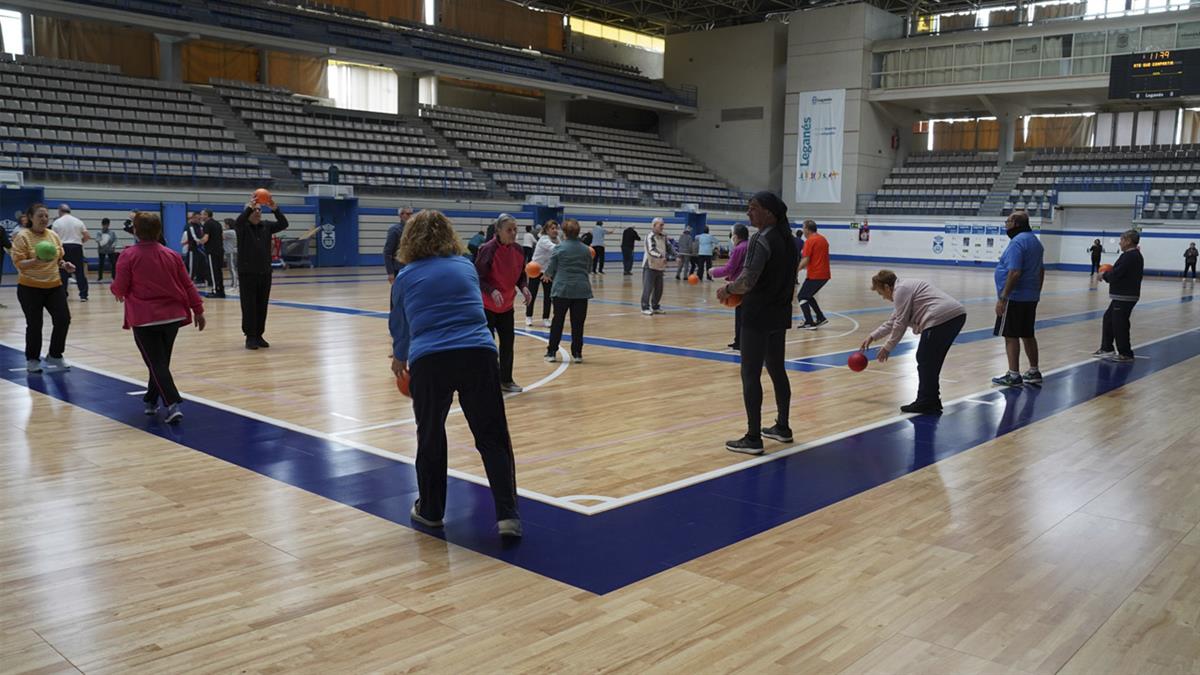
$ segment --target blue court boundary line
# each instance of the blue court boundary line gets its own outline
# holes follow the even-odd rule
[[[740,363],[740,355],[736,353],[665,345],[616,338],[585,336],[584,345],[589,345],[730,363]],[[785,362],[785,369],[798,372],[815,372],[831,367],[845,366],[847,359],[858,349],[851,349],[837,352],[792,359]],[[355,316],[387,319],[390,315],[386,312],[339,306],[273,300],[269,303],[274,306]],[[1037,320],[1036,325],[1038,331],[1102,318],[1107,308]],[[960,333],[953,344],[960,345],[994,338],[993,328],[979,328]],[[1143,310],[1193,302],[1194,296],[1189,294],[1178,298],[1168,298],[1138,303],[1137,308]],[[906,340],[897,344],[891,355],[899,356],[915,351],[917,342],[913,340]],[[524,332],[543,338],[549,338],[549,332],[525,327]],[[878,353],[878,347],[867,350],[868,357],[873,359]],[[571,334],[564,332],[562,339],[568,342]],[[884,307],[879,311],[890,311],[891,307]]]
[[[411,523],[408,511],[417,494],[415,467],[330,440],[203,403],[187,402],[185,422],[174,427],[142,415],[138,403],[125,394],[136,385],[77,366],[69,373],[29,375],[17,369],[25,359],[20,351],[0,344],[0,378],[235,465],[488,556],[596,594],[608,593],[791,521],[1056,414],[1200,354],[1197,328],[1137,348],[1145,358],[1127,366],[1093,360],[1050,375],[1042,386],[997,390],[982,396],[998,405],[981,405],[968,401],[950,404],[943,415],[905,418],[591,516],[529,499],[519,500],[526,537],[518,543],[503,542],[494,531],[494,512],[488,488],[449,476],[446,529],[428,531]],[[710,452],[724,452],[715,440]]]

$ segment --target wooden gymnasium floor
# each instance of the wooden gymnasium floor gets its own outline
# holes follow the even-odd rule
[[[107,288],[93,285],[91,303],[71,302],[70,374],[27,376],[18,370],[24,325],[10,280],[0,291],[0,411],[0,672],[432,672],[1200,673],[1200,417],[1200,305],[1178,280],[1147,279],[1133,331],[1142,358],[1131,368],[1091,362],[1107,297],[1079,274],[1051,273],[1040,308],[1043,389],[992,390],[987,379],[1003,370],[1003,343],[991,337],[991,271],[895,267],[900,276],[925,278],[968,302],[968,323],[943,372],[943,399],[954,402],[940,420],[899,418],[897,406],[912,399],[916,383],[911,350],[856,375],[843,367],[847,356],[890,307],[867,289],[874,267],[836,263],[834,280],[818,297],[832,322],[818,332],[792,331],[789,346],[796,448],[769,443],[767,459],[754,459],[722,450],[744,427],[736,357],[722,349],[732,336],[732,314],[715,302],[712,282],[692,287],[668,276],[662,317],[639,314],[640,277],[622,277],[617,265],[596,281],[583,365],[546,364],[540,321],[517,340],[516,379],[530,389],[507,400],[528,535],[517,547],[499,548],[488,528],[492,508],[477,484],[483,473],[461,414],[448,418],[453,482],[446,534],[432,536],[407,524],[411,487],[387,492],[411,472],[415,426],[388,373],[387,286],[377,269],[278,272],[264,351],[242,350],[236,299],[208,301],[209,329],[182,333],[173,371],[190,404],[178,430],[144,419],[134,395],[146,373]],[[767,422],[774,409],[766,376]]]

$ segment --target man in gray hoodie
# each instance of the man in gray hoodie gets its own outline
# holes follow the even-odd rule
[[[681,235],[677,241],[677,268],[676,279],[678,280],[690,274],[693,266],[692,257],[693,239],[690,228],[685,227]]]

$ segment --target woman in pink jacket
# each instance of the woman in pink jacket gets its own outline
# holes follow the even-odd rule
[[[860,348],[865,351],[875,339],[887,338],[884,346],[879,349],[877,357],[878,362],[886,362],[906,330],[910,328],[920,336],[916,357],[919,379],[917,399],[913,403],[900,407],[903,413],[940,414],[942,410],[939,379],[942,367],[951,346],[965,324],[966,310],[956,299],[926,282],[915,280],[898,280],[896,274],[889,270],[880,270],[872,279],[872,290],[894,304],[893,314],[882,325],[870,333]]]
[[[733,230],[733,237],[735,244],[731,251],[729,259],[726,265],[713,268],[710,275],[717,278],[727,278],[728,283],[736,280],[742,271],[748,246],[749,232],[747,226],[743,224],[736,224]],[[734,351],[740,351],[741,322],[742,310],[739,304],[735,309],[735,334],[734,341],[727,346]]]
[[[149,370],[149,378],[144,398],[146,415],[156,415],[160,397],[167,408],[166,423],[174,424],[182,420],[181,399],[170,371],[170,363],[173,347],[179,328],[195,321],[197,329],[204,330],[206,323],[203,313],[203,302],[186,269],[180,255],[158,242],[163,229],[159,215],[139,211],[133,219],[133,230],[138,240],[136,244],[123,250],[117,264],[118,271],[110,288],[116,298],[125,304],[123,329],[132,329],[135,342]]]

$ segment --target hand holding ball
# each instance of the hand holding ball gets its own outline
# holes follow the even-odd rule
[[[593,258],[596,256],[596,252],[594,248],[590,246],[589,247],[590,256]]]
[[[411,398],[410,385],[410,375],[408,370],[403,370],[400,374],[396,376],[396,382],[399,392],[406,397]]]
[[[1103,264],[1098,267],[1098,272],[1101,276],[1112,271],[1114,265],[1110,264]]]
[[[736,308],[741,304],[743,295],[737,294],[733,294],[731,293],[726,296],[722,302],[725,307],[732,308]]]
[[[52,261],[58,258],[58,248],[52,241],[39,241],[34,248],[34,252],[37,258],[42,261]]]

